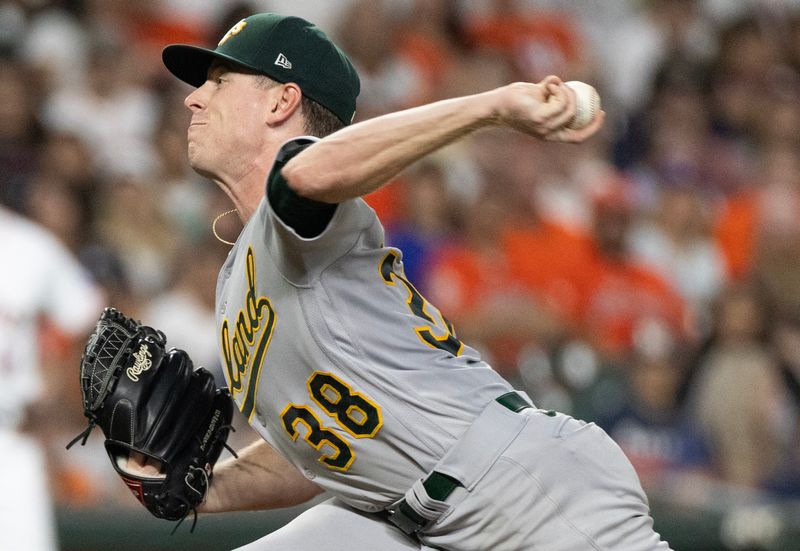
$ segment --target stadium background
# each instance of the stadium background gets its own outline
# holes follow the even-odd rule
[[[110,304],[165,331],[172,344],[187,349],[198,365],[216,362],[213,310],[215,271],[228,250],[210,234],[211,220],[229,207],[228,199],[189,170],[185,157],[188,87],[169,77],[160,62],[160,48],[170,42],[214,43],[231,25],[253,10],[292,13],[316,22],[348,51],[363,77],[357,120],[447,97],[482,91],[515,80],[536,81],[551,73],[597,86],[609,118],[602,134],[582,146],[555,146],[502,131],[482,131],[414,166],[369,199],[386,226],[388,243],[404,249],[407,276],[450,318],[463,340],[480,347],[498,370],[532,395],[537,404],[598,422],[627,450],[650,497],[657,526],[677,550],[800,549],[797,519],[800,500],[800,92],[800,2],[775,0],[397,0],[213,1],[187,0],[4,0],[0,12],[0,202],[53,232],[83,263]],[[168,535],[171,526],[149,518],[114,475],[96,434],[85,448],[64,452],[64,444],[85,426],[76,381],[81,341],[68,339],[43,318],[39,332],[47,393],[33,406],[25,429],[45,444],[62,549],[229,549],[285,522],[296,510],[201,518],[195,535]],[[238,222],[230,215],[217,226],[222,236],[235,237]],[[242,425],[233,442],[239,446],[253,437]]]

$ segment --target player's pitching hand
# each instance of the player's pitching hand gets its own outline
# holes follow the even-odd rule
[[[600,130],[606,114],[601,110],[590,124],[580,129],[566,128],[576,113],[575,93],[556,76],[549,76],[538,83],[514,83],[497,89],[497,102],[496,113],[501,124],[532,136],[551,141],[579,143],[587,139]]]

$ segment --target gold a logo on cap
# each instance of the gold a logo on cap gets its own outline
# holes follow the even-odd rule
[[[226,33],[219,42],[217,46],[220,46],[233,36],[237,34],[247,25],[247,20],[243,19],[237,23],[232,27]]]

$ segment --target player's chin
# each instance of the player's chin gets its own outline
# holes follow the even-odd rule
[[[210,164],[203,154],[204,149],[194,142],[190,141],[188,147],[188,162],[192,169],[200,175],[207,178],[211,178],[212,174],[210,170]]]

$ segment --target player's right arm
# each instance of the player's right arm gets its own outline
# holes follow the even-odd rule
[[[260,439],[238,453],[239,458],[231,458],[217,464],[207,498],[197,511],[206,513],[285,508],[303,503],[323,492],[321,488],[307,479],[291,464],[264,441]]]
[[[478,94],[445,100],[359,122],[327,136],[291,159],[281,171],[289,186],[300,196],[320,202],[337,203],[375,191],[403,169],[433,151],[484,127],[506,127],[542,139],[565,142],[581,142],[595,134],[604,121],[602,112],[590,125],[578,130],[565,127],[576,113],[575,94],[554,75],[538,83],[516,83]]]

